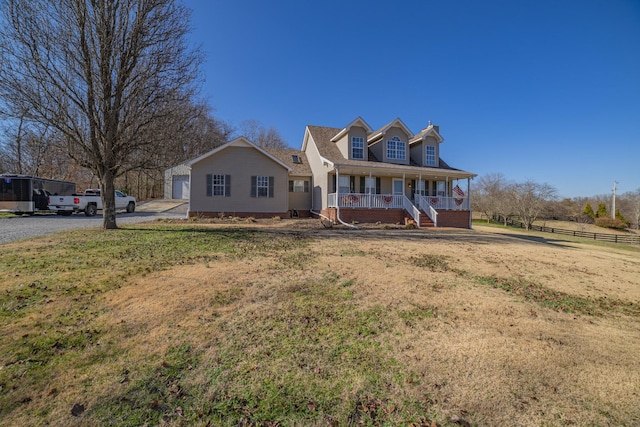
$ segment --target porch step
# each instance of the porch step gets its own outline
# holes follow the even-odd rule
[[[435,226],[434,222],[430,219],[428,215],[422,211],[421,210],[420,221],[421,228],[434,228]]]
[[[422,215],[421,218],[420,224],[421,228],[434,228],[435,226],[435,225],[432,220],[427,217],[426,220]]]
[[[434,223],[425,213],[421,213],[420,220],[420,228],[431,228],[436,227]],[[406,224],[412,223],[415,224],[415,221],[410,217],[405,217],[404,222]]]

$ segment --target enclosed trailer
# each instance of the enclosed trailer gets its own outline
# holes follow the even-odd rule
[[[5,174],[0,174],[0,211],[13,212],[18,214],[25,213],[33,214],[38,211],[43,211],[48,210],[48,198],[52,195],[73,195],[76,191],[76,184],[72,182],[23,175]]]

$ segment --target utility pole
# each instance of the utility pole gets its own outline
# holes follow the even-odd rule
[[[612,191],[613,195],[612,200],[612,205],[611,216],[614,220],[615,219],[616,201],[616,187],[617,181],[614,181],[613,189]]]

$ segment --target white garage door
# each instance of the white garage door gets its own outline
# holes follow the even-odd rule
[[[189,199],[189,175],[173,175],[172,192],[172,199]]]

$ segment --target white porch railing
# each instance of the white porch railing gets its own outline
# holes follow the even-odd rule
[[[379,208],[386,209],[390,208],[401,209],[405,209],[405,195],[354,193],[340,194],[338,199],[336,193],[330,193],[328,196],[328,207],[355,208]],[[415,203],[419,208],[428,213],[430,208],[437,210],[469,210],[469,197],[422,196],[415,194]]]
[[[469,210],[469,197],[455,197],[433,196],[420,196],[416,195],[416,199],[419,200],[418,205],[422,210],[427,211],[426,207],[428,206],[438,210]]]
[[[338,198],[336,193],[330,193],[328,196],[328,207],[353,208],[366,208],[387,209],[391,208],[400,209],[404,209],[404,195],[378,194],[351,193],[345,194],[340,194]]]

